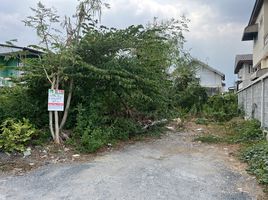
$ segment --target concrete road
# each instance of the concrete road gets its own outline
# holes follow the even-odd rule
[[[111,152],[98,157],[92,163],[84,163],[68,165],[50,165],[29,173],[24,176],[12,176],[0,177],[0,200],[4,200],[8,199],[15,200],[21,199],[30,200],[52,200],[56,199],[73,200],[78,200],[82,199],[91,200],[243,200],[256,199],[261,192],[254,179],[246,174],[245,172],[231,167],[237,164],[229,157],[227,152],[211,145],[200,144],[191,142],[191,136],[187,133],[169,133],[161,139],[145,143],[140,142],[129,146],[119,151]]]

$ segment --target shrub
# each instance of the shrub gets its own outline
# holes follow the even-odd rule
[[[248,171],[253,174],[256,175],[260,183],[267,184],[268,184],[268,143],[266,142],[261,142],[259,143],[249,147],[242,151],[241,156],[242,160],[246,161],[249,165]]]
[[[175,91],[174,99],[175,103],[175,106],[185,109],[188,113],[189,112],[193,114],[196,114],[200,112],[207,101],[208,98],[207,95],[205,88],[204,88],[197,84],[190,84],[187,88],[183,88],[183,90],[181,90]]]
[[[91,129],[86,129],[83,134],[81,138],[80,145],[78,146],[78,150],[82,152],[89,153],[95,152],[96,151],[102,147],[107,143],[107,136],[105,136],[105,134],[101,129],[89,130]]]
[[[251,142],[258,141],[264,139],[264,137],[261,129],[261,125],[259,121],[255,120],[246,120],[248,121],[239,122],[235,122],[229,126],[231,127],[231,128],[235,135],[230,137],[230,141],[237,143],[242,142]]]
[[[0,149],[2,149],[7,152],[11,152],[16,151],[23,152],[27,143],[35,132],[35,129],[29,121],[30,120],[24,119],[21,121],[16,121],[13,119],[7,119],[1,124],[0,129]]]
[[[226,93],[228,94],[221,95],[217,95],[210,97],[209,98],[206,105],[204,107],[203,111],[205,116],[210,119],[218,122],[227,121],[228,121],[235,117],[239,115],[238,103],[237,96],[236,94]]]
[[[46,103],[47,96],[42,95],[39,89],[34,96],[28,88],[19,86],[9,88],[0,88],[0,125],[6,118],[11,118],[21,120],[25,117],[31,121],[35,126],[41,127],[46,123],[48,116],[48,112],[46,112],[47,108],[47,101]]]

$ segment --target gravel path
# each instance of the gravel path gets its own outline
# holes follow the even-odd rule
[[[146,143],[141,142],[127,147],[119,151],[111,152],[98,157],[92,163],[84,163],[68,165],[52,165],[46,166],[22,176],[10,176],[0,177],[0,200],[12,199],[13,200],[21,199],[30,200],[52,200],[56,199],[75,200],[83,199],[90,200],[244,200],[257,199],[258,194],[261,194],[261,190],[257,185],[255,180],[244,172],[233,168],[227,152],[221,151],[216,147],[191,142],[191,137],[186,133],[169,133],[161,139]]]

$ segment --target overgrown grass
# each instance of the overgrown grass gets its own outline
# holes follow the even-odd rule
[[[262,141],[255,144],[248,146],[250,147],[244,148],[241,152],[241,159],[246,162],[247,162],[249,166],[248,170],[249,172],[257,177],[259,182],[268,186],[268,144],[266,141]]]

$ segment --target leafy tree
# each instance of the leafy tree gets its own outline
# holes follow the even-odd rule
[[[47,89],[63,89],[68,92],[65,111],[63,114],[56,112],[49,112],[49,127],[55,142],[59,144],[61,131],[67,120],[71,129],[76,122],[80,138],[85,140],[96,139],[96,143],[87,141],[82,144],[94,144],[98,147],[103,144],[98,137],[105,133],[112,137],[125,138],[125,132],[128,134],[135,131],[146,121],[163,117],[169,114],[170,99],[168,97],[169,91],[172,87],[172,81],[168,71],[170,66],[177,65],[185,55],[182,51],[184,42],[183,31],[187,30],[187,21],[184,17],[179,20],[171,20],[159,23],[156,19],[145,27],[141,25],[133,26],[120,30],[103,26],[98,26],[98,22],[93,17],[96,11],[101,12],[102,2],[95,0],[85,0],[80,2],[75,15],[76,23],[72,24],[71,19],[66,17],[63,24],[66,34],[64,34],[58,29],[60,21],[55,10],[46,8],[43,4],[39,3],[37,9],[31,9],[35,14],[24,21],[26,25],[34,28],[41,39],[41,46],[34,46],[45,52],[39,59],[27,59],[24,69],[25,73],[23,79],[32,96],[46,96]],[[71,116],[66,120],[69,112]],[[45,107],[46,102],[41,103]]]
[[[174,86],[173,90],[174,100],[175,105],[180,107],[188,112],[189,111],[191,110],[195,112],[200,112],[202,109],[204,104],[207,102],[208,98],[205,88],[204,88],[199,85],[199,81],[196,77],[196,61],[191,59],[191,58],[188,54],[179,64],[172,74],[174,79]]]
[[[101,14],[102,1],[98,0],[81,0],[77,7],[76,12],[73,16],[73,20],[69,17],[65,17],[64,21],[60,24],[60,18],[57,14],[56,10],[50,8],[46,8],[40,1],[37,5],[37,8],[31,8],[34,14],[30,16],[24,21],[25,25],[34,28],[41,40],[40,42],[41,46],[33,46],[40,49],[45,52],[39,60],[32,60],[24,69],[24,71],[28,71],[27,75],[24,77],[30,79],[38,76],[41,78],[46,77],[50,88],[53,89],[66,88],[68,95],[64,113],[61,122],[59,120],[59,111],[49,112],[49,121],[50,131],[55,142],[60,144],[60,133],[66,122],[73,92],[74,84],[74,78],[71,73],[66,72],[66,69],[79,67],[80,63],[75,52],[81,36],[84,23],[91,22],[95,14]],[[53,113],[54,115],[54,121],[53,118]]]
[[[172,34],[166,34],[167,31],[173,30],[176,34],[182,30],[176,28],[175,24],[180,23],[174,20],[168,26],[161,24],[149,25],[145,27],[141,25],[128,27],[128,28],[119,30],[102,26],[98,27],[94,25],[89,26],[85,29],[86,34],[81,41],[78,51],[83,62],[87,63],[87,67],[81,68],[76,73],[80,77],[80,81],[77,85],[75,96],[79,97],[79,112],[77,120],[76,137],[81,141],[81,145],[88,145],[94,143],[100,144],[99,139],[105,140],[110,137],[119,139],[127,138],[131,134],[141,131],[141,126],[151,120],[155,120],[166,116],[170,113],[169,106],[170,102],[167,94],[172,87],[172,82],[168,70],[174,60],[170,53],[173,51],[180,51],[170,38],[178,37]],[[96,140],[95,143],[88,140]],[[177,40],[182,40],[179,36]],[[86,151],[90,149],[84,147]],[[102,134],[108,135],[101,137]]]

